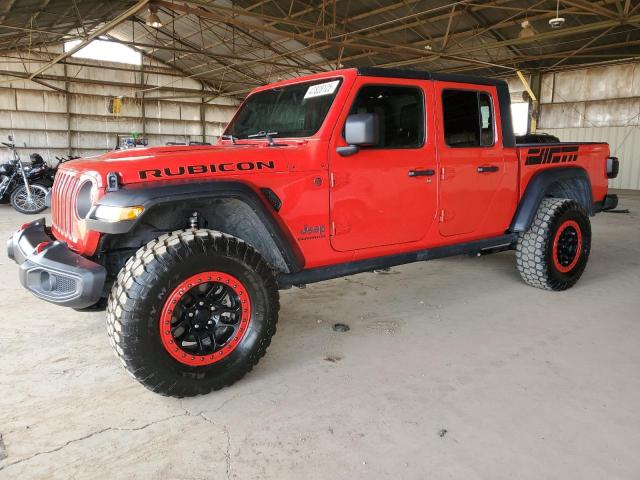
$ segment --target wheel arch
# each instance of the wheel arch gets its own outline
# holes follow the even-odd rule
[[[89,215],[87,222],[90,229],[106,233],[104,241],[108,242],[108,250],[124,250],[141,246],[164,233],[185,228],[192,212],[196,211],[205,223],[204,227],[232,235],[245,241],[258,250],[273,267],[282,272],[289,273],[301,270],[304,264],[301,253],[286,230],[277,220],[275,210],[254,190],[244,183],[223,181],[207,182],[187,182],[160,185],[146,184],[133,187],[124,187],[117,191],[108,193],[98,201],[97,205],[124,206],[143,205],[144,213],[134,220],[111,223],[98,220]]]
[[[588,174],[582,167],[565,167],[545,170],[536,173],[530,180],[520,201],[516,212],[512,220],[509,231],[514,232],[525,232],[531,224],[538,208],[543,199],[547,197],[565,198],[574,200],[584,207],[589,215],[593,214],[593,204],[591,183]]]

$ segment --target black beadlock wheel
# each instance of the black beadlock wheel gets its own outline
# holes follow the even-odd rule
[[[591,229],[589,217],[583,207],[572,199],[546,198],[541,203],[529,229],[519,236],[516,251],[516,259],[517,267],[524,281],[531,286],[548,290],[565,290],[571,287],[579,280],[585,269],[589,258],[591,243]]]
[[[107,307],[107,331],[114,351],[128,372],[147,388],[159,394],[178,397],[205,394],[232,384],[251,370],[265,353],[276,330],[279,306],[279,296],[273,270],[256,250],[240,239],[214,231],[201,229],[174,232],[162,236],[143,247],[126,263],[113,286]]]

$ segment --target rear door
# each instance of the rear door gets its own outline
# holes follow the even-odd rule
[[[416,80],[358,77],[334,131],[329,150],[330,174],[330,210],[332,226],[331,245],[337,251],[348,251],[418,241],[424,237],[435,219],[437,210],[436,154],[433,123],[427,121],[427,106],[433,105],[433,92],[431,82]],[[379,144],[360,148],[359,153],[344,157],[336,153],[336,148],[346,145],[343,135],[346,118],[351,113],[376,113],[379,121]]]
[[[439,230],[441,235],[448,236],[477,233],[481,234],[492,229],[491,222],[487,220],[497,193],[505,175],[505,168],[503,150],[497,122],[498,102],[496,87],[477,85],[442,82],[435,82],[435,89],[440,118],[438,130],[440,168],[440,195]]]

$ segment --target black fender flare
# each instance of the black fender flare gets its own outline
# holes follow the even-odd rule
[[[266,201],[262,201],[256,191],[244,183],[235,181],[175,181],[168,182],[160,181],[121,187],[119,190],[107,193],[93,206],[86,220],[89,229],[108,234],[125,234],[132,230],[136,224],[144,220],[145,216],[151,209],[162,205],[193,200],[203,201],[224,198],[231,198],[239,200],[246,204],[257,216],[264,225],[291,273],[302,270],[304,263],[302,254],[290,235],[275,219],[275,211],[266,205]],[[122,207],[133,206],[144,206],[144,212],[134,220],[111,222],[96,219],[94,215],[95,209],[101,205]]]
[[[575,199],[584,206],[587,212],[591,215],[593,212],[593,205],[591,183],[588,174],[583,168],[577,167],[563,167],[544,170],[537,172],[530,180],[520,201],[516,212],[511,223],[509,230],[511,232],[522,232],[528,230],[535,216],[537,210],[541,202],[551,191],[553,186],[562,182],[568,182],[577,180],[582,187],[580,191],[575,192]]]

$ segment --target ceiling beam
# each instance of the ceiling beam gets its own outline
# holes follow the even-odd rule
[[[4,4],[0,12],[0,25],[2,24],[11,10],[16,0],[4,0],[6,1],[2,2]]]
[[[148,0],[139,0],[135,5],[131,7],[84,38],[78,45],[59,55],[55,58],[32,73],[30,74],[29,79],[31,80],[53,66],[77,52],[89,44],[95,38],[108,32],[131,16],[138,12],[147,5]]]
[[[384,36],[408,28],[419,27],[449,18],[450,13],[446,13],[416,20],[410,23],[379,30],[366,34],[363,38],[370,39]],[[551,18],[556,16],[555,10],[531,16],[527,15],[530,9],[520,9],[516,15],[511,16],[509,20],[502,20],[490,28],[494,30],[520,24],[516,17],[524,15],[531,21]],[[494,0],[484,4],[470,4],[467,9],[456,10],[454,17],[464,15],[466,10],[470,13],[478,12],[484,9],[495,8],[502,8],[513,0]],[[400,4],[412,4],[421,0],[406,0],[386,7],[372,10],[363,14],[345,19],[345,23],[350,23],[354,20],[364,18],[370,14],[386,11],[393,6],[399,8]],[[464,42],[477,36],[478,32],[477,27],[467,30],[450,32],[450,37],[460,39]],[[426,40],[422,40],[410,43],[412,47],[422,48],[426,45],[433,45],[442,40],[443,35]],[[346,64],[352,61],[372,56],[372,52],[364,52],[342,57],[341,63]],[[575,6],[560,10],[561,14],[575,14],[580,12]],[[435,50],[431,53],[435,56],[423,60],[430,61],[443,57]],[[332,46],[329,45],[315,47],[315,52],[318,53]],[[333,65],[334,60],[330,59],[318,66],[324,67]],[[350,45],[351,40],[346,37],[344,46]],[[613,0],[602,0],[596,3],[607,3]]]
[[[181,37],[162,27],[155,30],[168,37],[175,42],[192,49],[197,49],[198,46],[187,40],[182,39]],[[262,80],[254,75],[246,73],[240,69],[232,68],[235,72],[243,76],[259,82]],[[226,66],[227,64],[223,59],[219,58],[214,60],[218,63]],[[143,21],[136,17],[135,21],[143,24]]]
[[[561,58],[575,53],[576,49],[571,49],[558,52],[542,54],[524,54],[520,56],[495,59],[494,62],[506,65],[512,65],[527,69],[534,68],[530,65],[522,66],[528,62],[554,58]],[[591,46],[581,51],[581,53],[585,53],[610,49],[614,50],[614,56],[616,49],[640,45],[640,40],[634,41],[627,40],[626,42],[611,43],[603,45]],[[414,59],[414,61],[406,60],[381,64],[379,66],[388,68],[409,66],[416,67],[425,61],[421,59]],[[454,67],[448,70],[452,72],[475,70],[482,67],[472,65],[462,66]]]
[[[160,86],[136,82],[129,83],[123,82],[110,81],[99,79],[91,79],[78,77],[59,75],[52,75],[44,73],[31,81],[40,81],[38,80],[65,82],[90,84],[93,85],[104,85],[118,87],[130,88],[138,93],[142,90],[149,89],[172,92],[185,93],[192,93],[197,97],[217,92],[198,89],[168,86]],[[18,78],[20,79],[29,80],[29,75],[26,73],[7,70],[0,70],[0,75]],[[254,82],[235,80],[232,82],[242,85],[256,86]]]
[[[477,29],[462,30],[464,31],[453,32],[449,35],[462,40],[463,42],[475,37],[477,33]],[[526,17],[530,22],[552,18],[556,16],[556,11]],[[518,25],[520,19],[512,17],[511,21],[501,21],[494,25],[492,29],[510,27],[508,26]],[[358,54],[343,58],[343,63],[349,62],[355,60],[368,56],[367,54]],[[560,11],[561,15],[575,14],[578,10],[574,6]],[[416,42],[412,42],[410,45],[416,47],[422,47],[432,42],[421,40]],[[396,26],[392,29],[388,29],[374,33],[376,36],[391,33],[396,30]],[[425,20],[435,21],[446,18],[445,16],[439,16],[435,17],[431,17]],[[499,0],[492,2],[493,6],[506,3],[506,0]],[[471,13],[480,10],[480,6],[475,6],[470,9]],[[434,37],[431,41],[436,42],[440,41],[444,37]],[[520,11],[520,15],[526,15],[529,9],[524,9]],[[406,26],[417,26],[416,21]],[[491,5],[485,4],[482,8],[489,8]],[[464,13],[460,10],[459,14]],[[426,21],[422,19],[420,22]]]
[[[279,24],[302,28],[309,30],[313,29],[318,30],[323,30],[327,27],[318,26],[307,22],[297,20],[287,17],[280,17],[265,14],[251,10],[233,6],[229,7],[223,5],[202,0],[184,0],[183,3],[195,5],[198,7],[202,7],[220,12],[233,17],[240,15],[264,21],[272,22],[274,24]],[[153,2],[165,7],[167,2],[161,1],[163,2]]]
[[[345,47],[397,56],[398,55],[405,55],[418,54],[422,56],[428,56],[435,55],[436,53],[401,44],[385,41],[375,41],[375,44],[363,43],[351,41],[347,42],[336,40],[332,38],[326,38],[319,40],[304,33],[298,33],[281,30],[276,28],[263,25],[263,30],[280,36],[286,38],[299,41],[303,43],[307,42],[309,47],[317,45],[327,44],[336,47]],[[155,3],[165,8],[208,18],[225,23],[248,27],[255,27],[255,25],[236,16],[234,17],[222,16],[214,12],[195,7],[190,7],[186,5],[173,4],[163,0],[157,0]],[[456,55],[446,54],[447,55],[439,54],[444,58],[448,58],[465,62],[482,64],[486,66],[503,67],[492,63],[467,57],[462,53],[456,53]],[[365,37],[351,35],[351,37],[359,40]]]
[[[521,65],[526,62],[534,60],[538,61],[548,59],[561,58],[571,54],[576,50],[565,50],[560,52],[532,55],[522,58],[502,58],[495,61],[512,65]],[[588,55],[594,52],[611,50],[609,57],[615,57],[621,54],[621,50],[626,47],[635,47],[640,46],[640,40],[620,42],[607,45],[593,46],[580,51],[582,55]],[[452,72],[462,72],[476,70],[476,66],[465,65],[446,70]],[[522,67],[526,70],[531,70],[552,71],[547,67],[540,67],[536,68]],[[634,54],[635,57],[639,57],[640,54]]]
[[[580,47],[561,59],[550,67],[551,69],[555,68],[573,56],[581,52],[597,41],[602,37],[612,30],[616,26],[612,26],[595,36],[585,43]]]
[[[577,7],[582,9],[588,11],[592,12],[602,17],[614,19],[620,19],[621,17],[619,14],[605,7],[601,6],[596,3],[590,1],[578,0],[563,0],[563,3]]]
[[[469,47],[452,53],[459,54],[467,54],[488,49],[492,49],[516,45],[521,45],[529,43],[559,38],[580,33],[588,33],[607,29],[611,27],[619,26],[623,24],[619,19],[611,19],[582,25],[569,28],[562,28],[538,34],[531,37],[520,37],[512,39],[508,39],[487,45]],[[626,22],[633,23],[640,21],[640,15],[636,15],[629,18]]]
[[[273,60],[281,58],[286,58],[298,65],[302,66],[302,61],[296,58],[299,55],[283,55],[277,48],[278,42],[270,42],[266,49],[278,54],[274,57],[268,59]],[[308,6],[295,12],[290,11],[287,16],[291,18],[296,18],[311,13],[318,9],[314,6]],[[242,31],[246,37],[262,31],[259,24],[253,27]],[[211,44],[201,46],[204,49],[210,49],[222,46],[229,46],[224,40],[220,40]],[[274,0],[263,0],[245,8],[245,10],[250,11],[265,4],[272,3]],[[304,62],[307,66],[303,68],[313,71],[320,70],[326,70],[317,67],[309,62]],[[212,30],[215,25],[211,23],[208,28],[200,31],[202,32]],[[193,55],[188,53],[180,56],[181,59]],[[275,22],[268,22],[266,26],[274,26]],[[334,0],[334,4],[341,1],[342,0]],[[301,59],[304,60],[304,56],[300,55]],[[309,50],[306,46],[303,50]],[[297,65],[291,65],[293,68]],[[292,0],[291,6],[294,5]],[[232,26],[231,28],[236,28]]]
[[[249,63],[262,64],[286,68],[297,67],[296,65],[289,63],[271,61],[267,59],[254,58],[228,54],[216,53],[205,50],[178,47],[170,45],[157,43],[143,43],[136,41],[129,41],[117,39],[112,37],[107,41],[124,45],[141,48],[144,54],[149,54],[143,49],[159,50],[163,50],[180,53],[186,53],[203,56],[212,59],[221,58],[240,61]],[[323,69],[309,66],[304,68],[316,71],[323,71]]]

